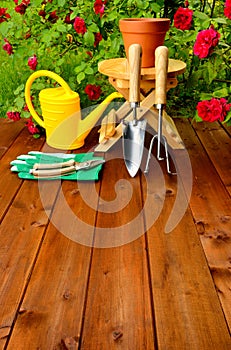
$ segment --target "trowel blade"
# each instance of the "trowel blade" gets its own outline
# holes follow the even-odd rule
[[[123,121],[123,154],[125,162],[126,167],[131,177],[134,177],[137,173],[139,169],[141,164],[144,146],[144,142],[146,125],[146,120],[130,121],[128,122]]]

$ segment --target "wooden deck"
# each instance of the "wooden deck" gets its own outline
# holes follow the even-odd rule
[[[31,137],[21,122],[11,123],[6,120],[0,120],[0,154],[1,158],[0,205],[1,228],[0,239],[0,349],[15,350],[43,350],[66,349],[99,350],[117,349],[132,350],[231,350],[231,200],[231,150],[230,129],[225,129],[218,124],[199,124],[191,126],[188,120],[177,120],[176,124],[191,160],[193,179],[193,187],[189,205],[180,222],[172,232],[165,234],[164,229],[176,199],[178,182],[177,177],[166,175],[165,163],[161,164],[160,178],[164,177],[166,194],[163,200],[158,192],[159,178],[153,168],[146,179],[141,171],[133,180],[129,177],[119,153],[120,149],[116,147],[106,155],[107,161],[103,168],[100,180],[89,190],[90,183],[63,182],[49,181],[49,194],[46,199],[45,207],[41,200],[41,186],[48,186],[47,182],[23,181],[10,171],[9,163],[19,155],[34,150],[52,151],[44,142],[44,138],[36,140]],[[88,225],[92,246],[76,242],[62,232],[69,232],[73,238],[75,228],[82,222]],[[147,229],[149,225],[144,205],[146,196],[154,197],[153,215],[161,209],[153,225]],[[121,227],[118,242],[114,236],[114,247],[110,247],[110,236],[100,236],[101,229]],[[95,132],[89,135],[85,147],[78,151],[85,152],[95,144]],[[127,241],[136,234],[137,229],[146,233],[124,245],[123,238]],[[80,193],[87,190],[89,204],[85,202]],[[53,223],[55,215],[60,220],[61,231]],[[126,225],[140,214],[139,219],[132,225]],[[66,208],[71,208],[73,215],[69,217]],[[111,201],[109,213],[105,201]],[[68,206],[63,206],[61,192]]]

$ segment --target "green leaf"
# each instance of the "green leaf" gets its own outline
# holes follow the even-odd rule
[[[213,96],[213,94],[211,93],[201,93],[200,96],[200,100],[210,100]]]
[[[217,98],[220,98],[229,96],[229,92],[227,88],[224,88],[214,91],[213,96]]]
[[[21,85],[20,84],[14,92],[15,95],[19,95],[21,91],[25,90],[24,89],[24,86],[26,85],[22,84]]]
[[[33,134],[33,138],[37,139],[40,138],[41,135],[39,134]]]
[[[160,11],[161,7],[156,3],[151,3],[150,6],[152,10],[156,13],[158,13]]]
[[[214,18],[213,21],[217,23],[223,24],[227,24],[227,20],[224,18]]]
[[[8,22],[4,21],[6,22],[2,22],[0,25],[0,33],[1,33],[3,37],[5,37],[7,33],[10,28],[10,24],[9,26]]]
[[[57,66],[61,66],[64,62],[64,58],[61,58],[56,61]]]
[[[87,67],[84,71],[85,74],[90,75],[94,74],[94,71],[92,67]]]
[[[75,67],[74,72],[78,74],[83,71],[84,71],[87,65],[87,63],[83,62],[81,64]]]
[[[201,19],[202,20],[209,20],[210,22],[210,20],[209,16],[205,13],[204,12],[194,11],[193,15],[197,18]]]
[[[24,97],[19,97],[15,99],[15,105],[20,112],[21,108],[22,110],[25,104],[25,100]]]
[[[64,0],[58,0],[58,6],[64,7],[62,6],[64,6],[66,1]]]
[[[199,117],[197,110],[196,109],[193,119],[194,120],[197,122],[201,122],[202,120],[203,119]]]
[[[110,51],[115,52],[117,53],[118,51],[119,53],[121,41],[120,39],[115,39],[111,42]]]
[[[85,73],[84,72],[80,72],[77,76],[77,82],[80,84],[85,78]]]
[[[218,72],[217,72],[213,63],[214,62],[209,61],[207,67],[208,69],[207,73],[208,71],[209,83],[210,84],[211,84],[213,80],[217,77]]]
[[[89,27],[88,25],[88,31],[97,33],[98,32],[100,31],[98,25],[97,27],[96,23],[92,23]]]
[[[95,38],[94,34],[90,31],[88,30],[84,35],[84,42],[89,46],[93,46],[94,44]]]
[[[59,32],[66,33],[67,29],[66,31],[66,26],[63,24],[57,24],[57,29]]]
[[[229,122],[230,124],[231,118],[231,111],[229,111],[225,119],[222,123],[225,124],[223,123],[228,123]]]
[[[33,0],[33,5],[36,6],[36,7],[41,5],[41,0]]]
[[[113,21],[117,19],[118,15],[118,13],[113,11],[112,12],[108,14],[107,19],[109,21]]]
[[[52,36],[50,32],[51,31],[44,31],[42,36],[41,41],[48,43],[52,40]]]

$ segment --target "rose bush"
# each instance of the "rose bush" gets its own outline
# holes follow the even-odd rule
[[[210,122],[213,122],[218,120],[223,122],[225,119],[231,107],[231,104],[228,104],[226,99],[223,98],[219,99],[213,98],[210,100],[205,100],[198,103],[197,108],[198,115],[202,120]]]
[[[79,92],[82,108],[101,101],[113,90],[106,78],[98,72],[98,62],[105,59],[125,56],[123,43],[118,24],[119,18],[130,17],[169,17],[171,21],[171,27],[166,37],[165,44],[169,49],[170,58],[181,59],[187,63],[187,70],[180,80],[178,86],[168,92],[168,106],[171,110],[175,108],[177,114],[182,113],[192,117],[191,109],[196,111],[195,117],[197,121],[202,120],[197,107],[199,101],[209,101],[213,99],[227,99],[227,107],[230,93],[230,78],[231,6],[231,0],[222,1],[208,0],[203,2],[198,0],[185,1],[143,0],[129,0],[121,2],[120,0],[80,0],[76,1],[54,0],[9,0],[6,5],[0,8],[0,32],[2,40],[2,53],[7,61],[11,56],[23,64],[21,84],[15,88],[15,99],[6,105],[6,112],[13,117],[17,111],[21,117],[30,118],[30,114],[25,106],[24,95],[25,82],[33,70],[46,69],[53,71],[62,76],[68,83],[73,90]],[[36,97],[37,92],[49,85],[53,86],[56,82],[41,78],[32,85],[33,103],[38,104]],[[231,123],[230,111],[227,110],[222,122]],[[181,107],[178,111],[176,106]],[[211,108],[216,105],[212,103]]]

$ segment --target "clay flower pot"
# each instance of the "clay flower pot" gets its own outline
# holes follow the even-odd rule
[[[119,21],[119,28],[121,32],[124,43],[127,58],[129,59],[128,54],[128,50],[130,45],[136,43],[142,45],[142,67],[151,67],[155,66],[155,49],[159,46],[163,46],[166,34],[169,29],[170,25],[170,19],[166,18],[126,18]]]

